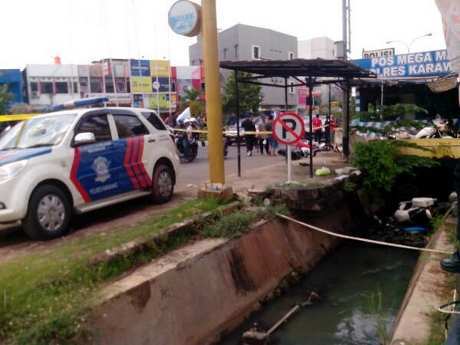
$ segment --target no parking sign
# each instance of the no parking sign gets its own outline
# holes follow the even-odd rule
[[[276,119],[273,124],[272,131],[273,136],[279,143],[287,145],[293,145],[302,140],[304,136],[305,132],[304,123],[303,119],[296,113],[292,112],[284,112],[279,115]]]

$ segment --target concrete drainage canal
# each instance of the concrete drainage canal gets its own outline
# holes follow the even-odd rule
[[[355,192],[346,192],[334,181],[315,188],[288,189],[283,201],[294,212],[293,217],[304,220],[319,228],[333,230],[334,236],[309,229],[298,223],[275,217],[257,220],[236,236],[199,239],[162,257],[107,286],[102,295],[102,302],[90,319],[91,327],[96,330],[90,343],[117,345],[131,344],[186,345],[231,345],[244,344],[317,345],[373,345],[390,344],[400,308],[404,309],[405,296],[416,268],[419,252],[386,247],[351,241],[341,241],[335,236],[359,235],[371,238],[425,247],[427,236],[402,235],[398,230],[393,233],[388,229],[369,230],[369,224],[363,220],[363,203]],[[298,304],[290,318],[261,342],[254,338],[241,339],[244,332],[266,332]],[[274,192],[270,196],[272,200],[280,199]],[[234,217],[238,211],[231,211]]]
[[[346,243],[340,247],[286,293],[263,306],[260,310],[254,313],[236,330],[227,336],[219,345],[260,344],[299,345],[377,345],[389,343],[393,326],[413,272],[418,257],[417,253],[396,249],[392,249],[353,243]],[[258,342],[254,339],[248,338],[242,341],[242,334],[249,329],[256,328],[260,331],[268,330],[294,306],[307,300],[313,291],[318,297],[311,303],[300,307],[299,311],[269,337],[266,342]]]

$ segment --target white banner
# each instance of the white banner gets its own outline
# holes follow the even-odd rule
[[[437,5],[441,13],[443,21],[444,31],[449,61],[450,59],[450,65],[452,70],[457,73],[460,73],[460,0],[436,0]]]

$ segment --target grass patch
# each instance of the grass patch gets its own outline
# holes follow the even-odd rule
[[[213,238],[237,238],[250,230],[250,225],[257,220],[263,219],[268,220],[273,219],[277,213],[289,214],[289,213],[285,205],[277,205],[263,208],[245,209],[239,210],[230,214],[222,216],[221,218],[210,224],[205,225],[201,232],[202,236]]]
[[[109,263],[101,263],[95,266],[88,264],[91,258],[100,253],[130,241],[150,237],[168,226],[203,212],[215,210],[221,205],[216,199],[189,201],[159,216],[155,216],[136,226],[118,231],[89,235],[83,238],[68,241],[45,252],[30,254],[0,264],[0,344],[42,345],[55,344],[72,344],[75,336],[86,333],[82,329],[85,322],[85,316],[95,301],[97,288],[107,281],[120,275],[134,266],[148,261],[186,242],[191,236],[186,234],[166,240],[158,245],[153,244],[142,252],[119,258]]]
[[[446,314],[443,314],[437,311],[433,311],[428,315],[430,319],[430,335],[427,341],[422,345],[437,345],[444,344],[445,340],[445,336]],[[446,283],[439,288],[441,298],[446,303],[452,300],[452,292],[456,287],[456,279],[455,275],[446,273]],[[443,217],[435,217],[433,220],[433,229],[438,230],[441,226],[447,234],[449,242],[453,244],[457,244],[455,225],[445,223]]]

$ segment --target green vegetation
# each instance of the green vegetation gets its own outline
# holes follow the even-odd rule
[[[0,344],[37,345],[91,343],[91,333],[86,328],[86,318],[92,308],[98,301],[98,292],[102,286],[126,272],[187,243],[196,237],[225,238],[234,238],[249,231],[251,223],[259,219],[272,219],[277,212],[287,212],[284,206],[235,210],[228,214],[223,213],[222,203],[214,199],[187,201],[178,207],[158,216],[154,216],[138,225],[125,229],[115,229],[106,233],[98,233],[67,241],[44,252],[31,253],[0,263]],[[210,212],[210,216],[203,220],[198,220],[174,236],[157,236],[154,242],[152,238],[170,225],[187,220],[205,212]],[[109,260],[93,261],[98,255],[120,247],[133,240],[139,241],[146,240],[139,250],[113,257]]]
[[[402,155],[400,151],[402,147],[413,147],[413,144],[406,143],[399,141],[386,141],[373,141],[362,143],[357,143],[354,147],[353,164],[364,172],[364,186],[367,190],[375,193],[391,191],[397,177],[403,174],[410,175],[414,175],[417,168],[438,166],[437,162],[431,159],[421,157]]]
[[[437,311],[433,311],[428,315],[430,319],[430,335],[427,341],[422,345],[437,345],[445,343],[445,330],[446,320],[448,316]],[[452,292],[456,287],[455,275],[444,273],[446,277],[444,283],[438,287],[439,295],[445,303],[452,300],[453,296]],[[453,244],[457,244],[455,225],[444,223],[445,218],[439,216],[434,218],[432,223],[434,230],[441,228],[447,233],[449,242]]]
[[[346,180],[343,186],[343,190],[346,192],[353,192],[357,190],[358,189],[358,185],[356,183],[349,180]]]
[[[446,316],[436,311],[434,311],[428,315],[430,319],[430,334],[429,338],[424,345],[439,345],[445,343],[445,322]]]
[[[361,120],[362,121],[372,121],[393,120],[397,118],[402,118],[413,115],[418,114],[428,114],[427,110],[418,106],[414,104],[398,103],[399,104],[379,106],[375,107],[369,104],[369,110],[366,112],[358,112],[353,115],[353,117]]]
[[[197,117],[195,116],[203,115],[205,112],[205,104],[203,100],[203,97],[200,91],[194,88],[185,91],[185,95],[181,98],[181,109],[186,109],[184,108],[190,107],[190,111],[192,115],[193,116]]]
[[[238,211],[225,216],[218,220],[214,223],[204,227],[202,233],[205,237],[218,238],[232,238],[242,234],[242,233],[247,231],[248,227],[252,222],[256,220],[256,214],[252,212],[244,211]]]
[[[216,211],[220,205],[219,201],[211,200],[195,200],[184,203],[178,207],[159,216],[155,216],[137,226],[127,229],[114,230],[107,233],[99,233],[68,241],[45,252],[35,253],[15,258],[0,264],[0,343],[5,344],[43,345],[48,344],[72,344],[73,337],[86,333],[82,329],[85,322],[85,315],[96,299],[97,288],[131,268],[148,261],[174,248],[190,239],[194,235],[185,233],[170,239],[165,239],[159,244],[152,244],[140,253],[134,253],[106,263],[91,265],[90,261],[95,255],[117,247],[129,241],[150,238],[168,226],[207,211]]]
[[[448,315],[441,313],[437,311],[433,311],[428,315],[430,319],[430,335],[427,341],[422,345],[437,345],[444,344],[446,340],[445,335],[446,327],[446,323],[448,319]],[[448,302],[452,300],[453,296],[452,292],[455,288],[456,284],[454,275],[451,274],[446,277],[447,280],[446,284],[442,286],[442,291],[440,291],[440,295],[444,301]]]
[[[261,86],[257,85],[250,84],[244,83],[239,83],[239,91],[240,109],[241,113],[247,112],[251,112],[256,113],[259,109],[263,98],[261,92]],[[235,80],[234,73],[232,73],[227,80],[224,89],[223,102],[223,110],[225,114],[236,114],[236,94],[235,90],[236,84]],[[245,78],[250,77],[250,74],[244,73],[240,73],[238,78]]]
[[[250,230],[250,225],[257,220],[263,219],[267,220],[275,217],[277,212],[287,214],[288,212],[284,205],[279,205],[277,206],[271,206],[266,208],[248,209],[240,210],[227,215],[225,215],[211,224],[205,225],[201,232],[204,237],[217,238],[233,238],[238,237]]]
[[[12,95],[8,90],[8,89],[7,85],[0,85],[0,114],[4,114],[6,113],[8,104],[11,100],[13,96]]]
[[[379,290],[374,293],[371,293],[368,297],[368,308],[367,312],[372,315],[376,315],[376,331],[379,342],[382,345],[386,345],[390,344],[391,338],[389,326],[387,317],[384,311],[383,304],[383,293]]]

